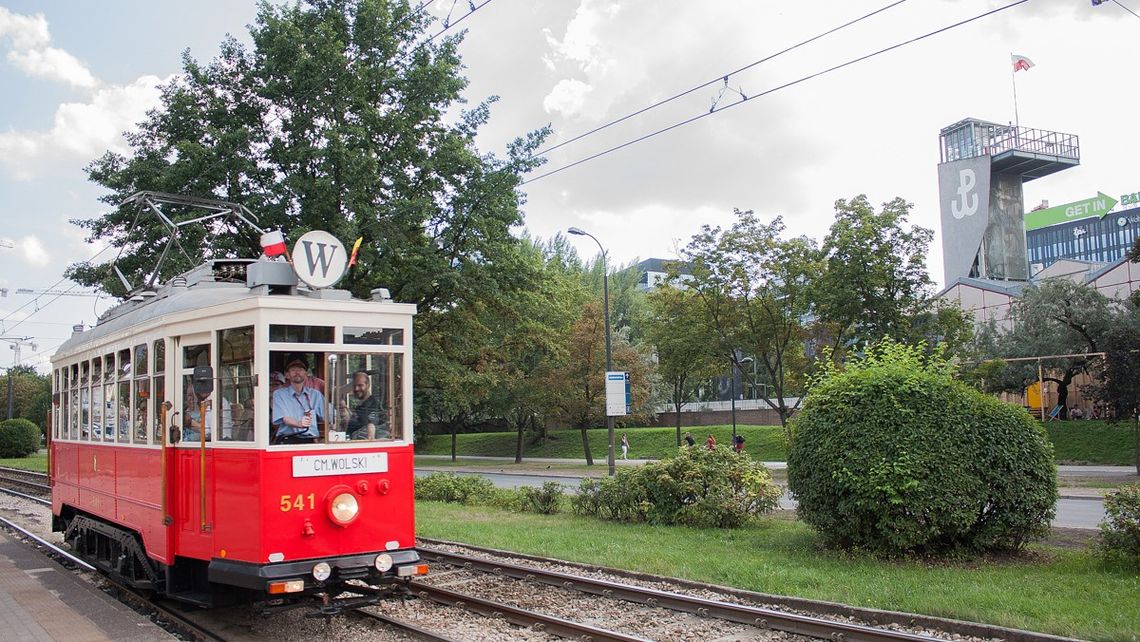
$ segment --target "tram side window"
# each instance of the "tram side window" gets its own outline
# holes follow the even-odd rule
[[[165,399],[164,377],[165,365],[165,342],[162,338],[154,341],[153,351],[154,363],[151,391],[153,411],[155,414],[152,419],[153,429],[152,444],[162,444],[162,421],[157,414],[166,412],[163,406]]]
[[[382,353],[378,354],[340,354],[330,359],[330,403],[335,409],[329,434],[329,441],[402,439],[403,406],[402,387],[403,354]]]
[[[103,394],[102,399],[104,420],[101,432],[109,437],[113,435],[117,425],[117,396],[115,392],[115,379],[117,370],[115,357],[113,353],[104,355],[103,362]],[[103,439],[102,435],[97,439]]]
[[[182,443],[189,444],[200,441],[204,425],[206,441],[210,441],[216,438],[216,428],[220,414],[222,435],[233,434],[232,408],[227,400],[223,399],[220,407],[215,401],[218,389],[217,376],[215,372],[213,391],[200,397],[194,390],[193,373],[195,366],[211,366],[210,348],[208,344],[187,346],[183,347],[183,396]],[[205,420],[202,416],[203,404],[205,408]]]
[[[67,366],[60,369],[59,391],[60,403],[59,417],[60,429],[60,437],[64,439],[69,439],[70,413],[70,398],[69,394],[70,384],[69,372]]]
[[[248,442],[254,440],[254,407],[252,377],[254,346],[254,335],[252,326],[222,330],[218,334],[218,350],[220,365],[218,376],[223,417],[221,436],[222,441],[239,441]]]
[[[131,439],[131,406],[130,375],[132,367],[131,360],[131,353],[129,349],[124,349],[117,352],[117,362],[118,368],[115,395],[117,412],[114,424],[114,430],[104,430],[104,441],[117,441],[121,443],[129,443]]]
[[[132,368],[134,377],[132,384],[133,392],[132,398],[134,410],[130,427],[131,438],[134,442],[143,444],[147,442],[150,388],[147,376],[148,370],[148,352],[146,343],[134,346],[134,359]]]
[[[78,389],[79,371],[78,364],[74,364],[70,366],[70,387],[69,391],[70,397],[69,430],[69,436],[73,439],[80,439],[79,404],[79,394]]]
[[[101,439],[102,432],[106,424],[102,367],[102,357],[92,358],[90,396],[91,428],[89,438],[96,439]]]
[[[61,399],[60,390],[61,376],[60,369],[57,368],[52,371],[52,397],[53,405],[51,415],[52,421],[51,434],[53,439],[60,439],[60,423],[59,418],[61,414],[60,397]]]
[[[85,361],[80,364],[79,390],[80,402],[80,423],[82,434],[86,437],[91,434],[91,415],[90,406],[91,402],[90,393],[90,366],[89,362]]]

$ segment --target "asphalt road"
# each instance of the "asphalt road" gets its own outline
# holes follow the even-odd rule
[[[1095,498],[1061,498],[1057,505],[1057,514],[1051,525],[1057,527],[1095,529],[1105,516],[1103,501]],[[570,492],[577,489],[580,478],[554,475],[511,474],[490,472],[470,472],[450,471],[460,475],[480,475],[490,480],[496,487],[507,488],[517,488],[523,486],[539,487],[546,481],[558,481]],[[786,493],[780,500],[781,509],[795,509],[798,503]],[[437,471],[420,469],[415,472],[419,476],[426,475]]]

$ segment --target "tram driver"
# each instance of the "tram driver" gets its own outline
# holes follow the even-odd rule
[[[367,370],[357,370],[353,375],[352,397],[356,400],[355,408],[344,407],[343,413],[347,424],[348,439],[355,440],[385,438],[389,437],[386,415],[382,403],[371,392],[371,379]]]
[[[325,420],[324,412],[325,404],[324,395],[318,390],[305,384],[309,377],[308,364],[303,356],[297,355],[292,357],[286,366],[285,375],[287,385],[278,389],[273,393],[271,402],[273,422],[276,432],[273,443],[278,444],[312,444],[319,436],[318,423]]]

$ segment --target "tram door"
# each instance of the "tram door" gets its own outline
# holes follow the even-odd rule
[[[203,447],[203,434],[206,444],[211,444],[215,412],[212,401],[215,396],[215,381],[213,373],[209,335],[201,337],[182,337],[178,344],[178,370],[182,375],[176,378],[175,409],[181,409],[171,432],[179,438],[173,447],[174,455],[169,473],[174,482],[172,507],[176,554],[208,559],[212,553],[214,466],[212,449]]]

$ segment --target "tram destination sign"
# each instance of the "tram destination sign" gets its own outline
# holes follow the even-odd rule
[[[1067,204],[1026,213],[1024,218],[1025,230],[1035,230],[1070,221],[1096,217],[1102,218],[1117,204],[1117,200],[1099,191],[1097,196]]]
[[[295,456],[292,460],[293,477],[312,477],[366,473],[383,473],[388,471],[388,454],[384,452],[371,452],[369,453],[355,453]]]

